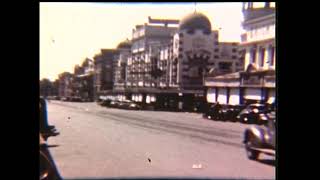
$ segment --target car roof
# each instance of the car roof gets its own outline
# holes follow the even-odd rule
[[[251,104],[248,106],[266,106],[264,104],[260,104],[256,103],[257,104]]]

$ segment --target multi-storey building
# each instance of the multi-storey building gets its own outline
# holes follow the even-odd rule
[[[64,98],[70,98],[72,95],[72,84],[73,76],[72,74],[68,72],[64,72],[64,73],[59,74],[59,97]]]
[[[246,50],[245,59],[245,65],[246,71],[241,76],[241,85],[243,88],[243,92],[244,100],[249,101],[258,101],[272,103],[275,101],[275,79],[276,55],[275,32],[276,21],[275,16],[275,2],[257,3],[250,2],[248,3],[243,3],[243,11],[244,17],[243,28],[247,31],[242,36],[241,46]]]
[[[192,13],[181,20],[159,19],[153,19],[149,16],[149,24],[138,25],[133,29],[131,41],[127,41],[120,43],[116,49],[106,49],[102,51],[94,57],[95,71],[95,80],[94,85],[97,99],[100,96],[107,98],[129,99],[137,102],[144,106],[151,106],[161,108],[193,109],[195,104],[200,104],[205,102],[204,89],[204,79],[207,74],[213,74],[218,75],[235,72],[241,70],[243,66],[243,61],[239,48],[239,43],[231,42],[233,43],[219,42],[217,30],[212,30],[211,24],[208,18],[204,15],[200,13]]]
[[[115,59],[118,54],[118,50],[114,49],[101,49],[100,53],[95,55],[93,59],[94,59],[94,96],[96,100],[100,97],[98,96],[104,96],[108,94],[112,93],[112,91],[114,83],[114,63]]]
[[[119,53],[116,57],[115,55],[114,66],[114,79],[113,94],[116,95],[117,95],[118,99],[124,100],[125,99],[129,98],[127,93],[126,92],[127,74],[127,68],[128,58],[130,57],[131,53],[131,42],[128,40],[125,41],[120,43],[117,47],[117,49]]]
[[[86,58],[83,62],[81,66],[77,65],[75,66],[74,73],[74,77],[72,83],[73,97],[81,98],[82,100],[87,101],[92,101],[93,99],[94,94],[93,90],[94,74],[94,67],[93,60]]]
[[[273,103],[275,99],[275,4],[268,2],[264,3],[258,2],[256,3],[251,2],[247,3],[243,3],[243,13],[244,15],[243,28],[246,32],[241,35],[240,51],[240,59],[243,59],[243,69],[245,70],[234,73],[220,76],[213,75],[206,77],[207,97],[207,102],[212,103],[218,102],[221,104],[230,104],[235,105],[256,102],[262,102]]]
[[[192,13],[184,18],[180,21],[177,20],[153,19],[149,17],[149,24],[138,26],[133,31],[132,39],[131,56],[128,56],[127,63],[126,97],[134,101],[147,105],[152,105],[158,107],[165,107],[185,109],[193,108],[194,102],[204,102],[204,89],[203,82],[205,75],[213,69],[215,73],[222,74],[238,71],[242,67],[242,63],[239,59],[238,43],[219,43],[218,38],[218,31],[211,29],[211,24],[207,17],[200,13]],[[158,25],[152,25],[153,23],[164,24],[164,26]],[[168,27],[168,24],[179,25],[172,27]]]
[[[131,55],[128,59],[128,68],[127,87],[128,91],[131,95],[131,99],[138,102],[143,104],[151,102],[149,101],[155,102],[155,97],[154,93],[157,91],[158,83],[159,79],[162,74],[158,66],[159,62],[159,55],[161,46],[170,42],[177,27],[168,27],[168,24],[176,24],[179,22],[176,20],[157,20],[149,18],[149,24],[139,25],[133,30],[132,35],[132,40]],[[152,25],[152,23],[160,23],[165,24],[164,26],[158,25]]]

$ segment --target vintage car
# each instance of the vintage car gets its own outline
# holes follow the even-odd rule
[[[120,101],[118,100],[112,100],[109,105],[109,106],[114,108],[118,108],[120,104]]]
[[[247,152],[247,157],[252,160],[257,160],[259,156],[260,153],[264,153],[270,155],[275,156],[276,136],[276,129],[275,125],[276,119],[275,113],[274,111],[264,115],[267,117],[267,122],[264,124],[259,126],[257,125],[252,126],[249,128],[245,130],[244,135],[243,143],[245,144],[246,154]]]
[[[136,110],[141,109],[141,106],[134,102],[129,100],[122,100],[121,102],[120,100],[118,107],[123,109]]]
[[[244,108],[244,106],[238,105],[226,105],[224,106],[223,106],[220,112],[221,116],[220,114],[222,120],[227,121],[236,122],[237,120],[237,116]]]
[[[267,112],[267,108],[266,105],[262,104],[251,104],[249,105],[241,111],[237,117],[237,119],[239,122],[253,124],[264,124],[265,120],[266,119],[261,119],[262,116],[259,114],[263,114]]]
[[[220,109],[216,107],[219,105],[215,104],[210,104],[212,105],[209,105],[203,113],[203,117],[206,118],[216,120],[220,119],[219,116],[220,118],[219,110],[217,109]]]

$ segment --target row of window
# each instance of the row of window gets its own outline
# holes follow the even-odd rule
[[[273,47],[269,47],[267,50],[269,57],[269,59],[268,60],[270,65],[273,66],[274,64],[275,48]],[[265,48],[261,48],[258,50],[259,56],[259,66],[264,66],[265,57],[265,53],[266,49]],[[252,49],[250,55],[250,62],[252,63],[256,63],[257,51],[256,49]]]

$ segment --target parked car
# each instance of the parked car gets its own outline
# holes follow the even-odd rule
[[[68,97],[61,97],[61,99],[60,97],[61,101],[70,101],[70,98]]]
[[[111,100],[107,99],[108,100],[103,100],[98,103],[102,106],[104,106],[109,107],[111,102]]]
[[[262,116],[259,114],[263,114],[267,112],[267,109],[265,105],[263,104],[251,104],[246,107],[246,108],[241,111],[237,117],[237,120],[243,123],[248,123],[253,124],[251,123],[263,124],[263,121],[266,119],[261,119]]]
[[[133,110],[139,110],[143,108],[138,104],[134,102],[130,101],[132,102],[128,103],[128,109]]]
[[[122,100],[121,102],[120,100],[118,107],[121,108],[125,109],[136,110],[141,109],[141,106],[134,102],[130,100]]]
[[[218,120],[222,119],[221,114],[221,110],[223,107],[219,104],[213,104],[208,107],[207,108],[203,114],[203,118],[204,117],[209,119]]]
[[[220,113],[221,120],[228,121],[236,122],[235,121],[237,120],[237,116],[244,108],[243,106],[239,105],[223,105],[221,109],[219,113]]]
[[[83,102],[83,99],[82,98],[78,96],[73,96],[75,97],[71,97],[70,101],[75,102]]]
[[[259,157],[259,153],[263,153],[274,156],[275,155],[276,133],[276,128],[275,126],[276,118],[274,110],[273,112],[266,114],[267,119],[266,123],[260,126],[255,125],[245,130],[243,143],[245,144],[246,154],[247,152],[247,157],[252,160],[257,160]]]
[[[112,100],[110,103],[110,107],[114,107],[115,108],[119,107],[120,103],[120,101],[116,100]]]

